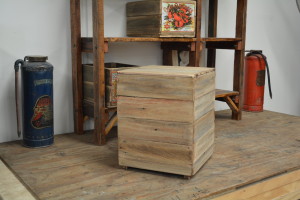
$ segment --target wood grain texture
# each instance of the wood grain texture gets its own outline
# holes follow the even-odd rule
[[[215,90],[216,94],[216,98],[220,98],[228,96],[235,96],[239,95],[239,92],[235,91],[225,90],[217,89]]]
[[[235,191],[231,193],[215,198],[214,200],[240,199],[242,200],[259,199],[263,200],[266,199],[272,199],[277,200],[281,199],[290,200],[297,200],[297,190],[298,192],[298,198],[300,198],[300,170],[296,171],[290,172],[284,175],[282,175],[252,185],[246,188],[242,188]],[[291,195],[292,198],[286,198],[290,192],[295,194]],[[285,198],[280,198],[285,196]]]
[[[212,151],[207,150],[213,145],[214,139],[214,114],[213,116],[215,93],[215,77],[214,70],[206,68],[180,67],[167,66],[147,66],[134,69],[130,69],[122,71],[118,74],[119,79],[117,88],[121,88],[118,92],[119,137],[119,149],[122,154],[119,154],[119,164],[126,167],[133,167],[145,169],[178,174],[190,177],[195,174],[200,167],[207,161]],[[179,150],[184,146],[191,155],[185,159],[175,155],[181,152],[173,153],[177,145]],[[205,123],[211,127],[204,126],[203,128],[198,125]],[[168,159],[172,159],[172,163],[169,163]],[[127,150],[123,150],[125,144]],[[186,165],[181,165],[183,161]]]
[[[187,122],[191,123],[194,122],[194,103],[191,101],[174,100],[164,99],[139,98],[132,97],[118,96],[118,113],[119,117],[124,117],[144,119],[157,120],[167,121],[174,122]]]
[[[215,92],[213,89],[213,91],[206,94],[198,98],[194,101],[194,105],[193,116],[194,121],[196,121],[197,120],[210,111],[214,109],[214,102],[215,96]]]
[[[93,57],[94,67],[94,103],[95,101],[94,108],[94,126],[95,128],[94,133],[96,144],[101,145],[106,144],[105,131],[105,125],[108,120],[108,114],[105,110],[105,80],[104,57],[105,49],[103,48],[105,43],[104,38],[104,11],[103,0],[92,0],[93,14],[93,53],[94,59]]]
[[[118,115],[121,117],[137,118],[142,119],[159,120],[173,122],[182,122],[193,123],[205,114],[214,108],[214,91],[195,100],[195,102],[191,101],[160,99],[145,98],[118,96]]]
[[[122,166],[127,166],[151,170],[184,175],[191,176],[192,172],[192,147],[184,145],[172,144],[168,143],[168,144],[143,140],[139,140],[133,139],[127,140],[120,138],[119,145],[119,164]]]
[[[143,16],[127,17],[127,36],[142,37],[160,37],[161,27],[161,15],[156,15],[152,16]]]
[[[236,37],[238,37],[242,38],[240,50],[235,50],[234,71],[233,90],[238,91],[240,95],[239,96],[239,101],[237,104],[237,106],[239,110],[238,112],[232,112],[232,119],[239,120],[241,120],[242,116],[243,99],[244,89],[243,87],[244,83],[244,64],[245,52],[244,54],[246,39],[246,33],[247,11],[247,0],[238,0],[237,3],[236,25]]]
[[[213,109],[194,123],[196,124],[165,121],[142,119],[124,117],[119,120],[118,125],[119,130],[118,134],[119,138],[131,139],[138,138],[141,140],[146,140],[150,141],[177,144],[193,146],[194,141],[198,141],[198,139],[214,127],[214,113]]]
[[[194,145],[193,156],[193,162],[196,163],[202,157],[204,153],[210,149],[214,144],[215,134],[214,127],[212,127],[212,128],[195,141]]]
[[[74,121],[74,128],[75,132],[79,134],[83,134],[83,110],[82,106],[83,102],[82,103],[83,97],[83,87],[82,76],[81,43],[81,36],[80,9],[80,1],[78,0],[70,0],[71,27],[71,32],[72,54],[72,76],[73,98]]]
[[[119,130],[118,133],[119,138],[125,138],[129,140],[131,139],[138,138],[142,140],[147,140],[149,141],[160,142],[177,144],[186,145],[193,145],[193,133],[194,127],[192,124],[188,123],[173,122],[154,120],[142,119],[123,117],[125,118],[120,118],[118,125]]]
[[[161,14],[161,2],[159,1],[138,1],[134,2],[130,2],[126,4],[126,16],[129,17],[138,16],[157,15]]]
[[[131,168],[124,170],[118,166],[117,139],[108,140],[107,145],[99,147],[93,144],[93,134],[87,134],[82,135],[70,134],[56,135],[54,145],[50,147],[41,149],[31,149],[22,147],[21,141],[5,143],[0,144],[0,155],[34,192],[39,198],[52,200],[69,199],[162,199],[170,200],[176,199],[210,199],[214,197],[242,187],[246,188],[252,183],[257,183],[268,178],[271,180],[274,175],[286,174],[300,168],[300,151],[299,147],[300,117],[293,116],[267,111],[260,113],[243,113],[243,121],[234,121],[230,119],[231,111],[216,112],[216,135],[214,155],[208,161],[191,180],[185,180],[180,176]]]
[[[113,43],[116,42],[180,42],[178,43],[184,42],[182,43],[189,42],[203,41],[216,42],[221,42],[225,41],[232,42],[241,41],[241,38],[218,38],[212,37],[196,39],[198,38],[165,38],[145,37],[105,37],[105,42]],[[87,37],[82,37],[81,39],[81,43],[85,45],[83,46],[91,46],[93,43],[93,38]]]
[[[202,68],[185,67],[163,66],[148,66],[146,67],[141,67],[134,69],[125,70],[118,73],[118,95],[123,96],[143,97],[156,98],[172,99],[181,100],[194,100],[211,91],[214,90],[215,85],[214,81],[215,76],[214,69]]]

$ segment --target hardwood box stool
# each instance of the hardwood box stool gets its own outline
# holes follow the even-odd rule
[[[118,128],[119,144],[118,149],[119,165],[124,166],[177,174],[187,176],[192,176],[197,172],[212,155],[214,146],[214,118],[215,82],[215,72],[213,68],[193,67],[153,66],[146,66],[137,68],[124,70],[118,72]]]

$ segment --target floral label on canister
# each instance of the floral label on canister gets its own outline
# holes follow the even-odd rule
[[[38,98],[33,109],[34,111],[33,118],[32,116],[31,122],[32,126],[36,129],[40,129],[44,128],[49,127],[53,124],[53,106],[51,98],[49,95],[45,95]]]
[[[175,2],[177,3],[169,2],[163,2],[162,5],[162,32],[194,32],[195,30],[195,11],[196,13],[195,4],[193,3],[181,3]]]

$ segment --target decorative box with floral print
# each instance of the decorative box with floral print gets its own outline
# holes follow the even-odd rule
[[[195,23],[196,15],[196,1],[173,0],[145,0],[147,1],[131,2],[127,4],[127,35],[135,37],[194,37],[195,33],[196,21]]]

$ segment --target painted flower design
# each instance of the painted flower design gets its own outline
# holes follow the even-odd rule
[[[167,14],[164,18],[165,22],[164,25],[167,30],[168,28],[169,30],[168,25],[172,28],[176,30],[179,30],[184,27],[192,24],[192,17],[193,9],[183,3],[176,3],[174,4],[168,4],[168,5],[164,10]]]

